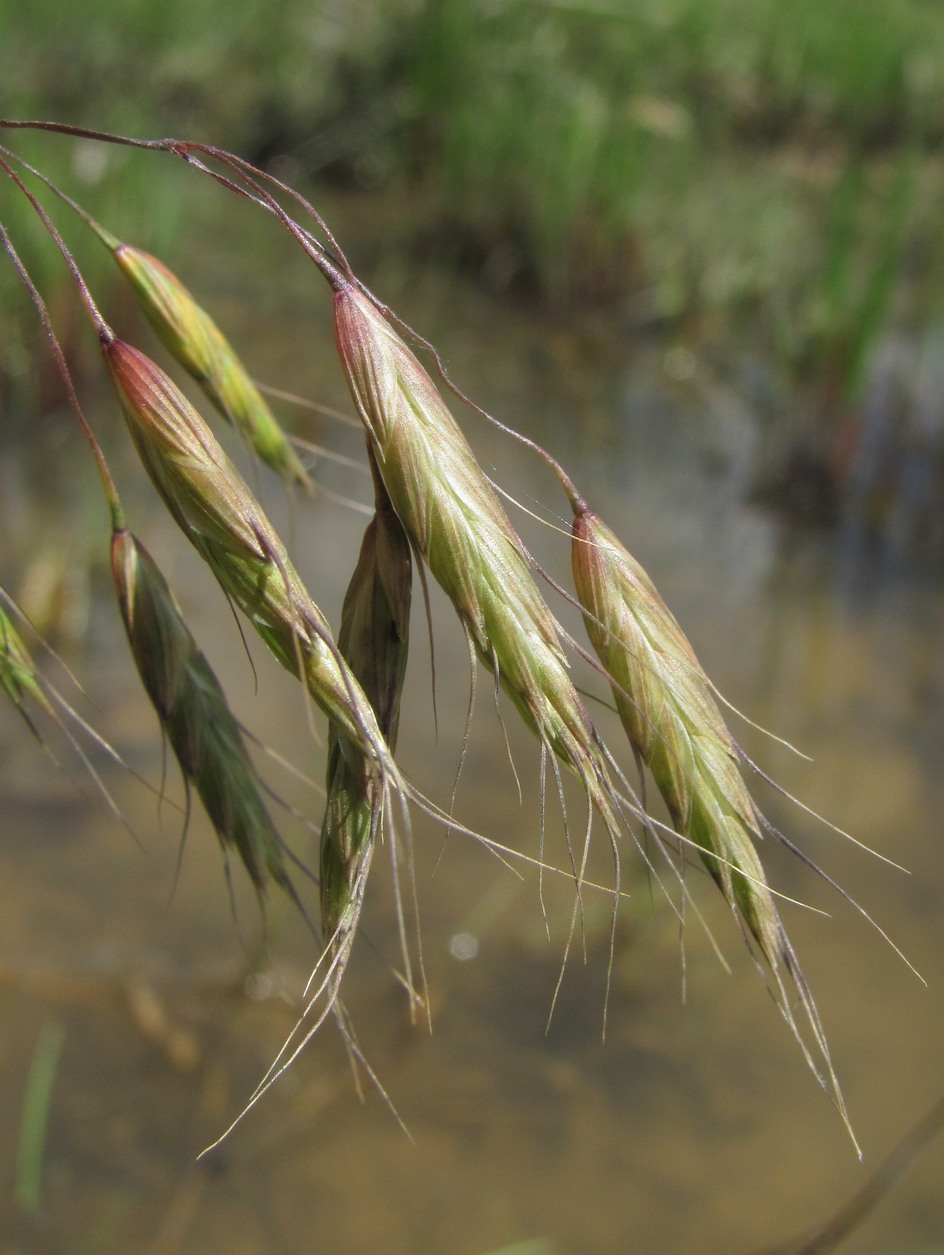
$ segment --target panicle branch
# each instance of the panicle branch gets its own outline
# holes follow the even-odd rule
[[[436,350],[387,310],[355,275],[336,240],[313,206],[293,188],[224,149],[190,140],[141,140],[54,123],[0,120],[0,129],[27,127],[169,153],[272,214],[317,267],[333,291],[336,343],[343,371],[365,433],[376,505],[346,594],[337,644],[261,506],[202,418],[161,367],[116,336],[100,314],[69,251],[38,201],[12,166],[20,160],[0,146],[0,166],[30,203],[62,252],[93,323],[134,444],[166,507],[224,589],[282,665],[298,677],[329,720],[327,796],[320,851],[321,958],[312,976],[313,993],[293,1034],[249,1104],[256,1101],[333,1009],[357,1055],[338,997],[378,839],[387,828],[397,877],[392,801],[417,800],[430,815],[439,813],[405,782],[394,760],[408,648],[413,558],[429,570],[452,604],[475,658],[490,671],[540,744],[542,786],[548,762],[564,807],[560,766],[578,779],[588,802],[582,848],[567,848],[580,902],[594,817],[602,819],[614,854],[613,929],[620,890],[620,844],[626,833],[642,849],[634,824],[657,837],[663,826],[651,820],[592,721],[569,673],[568,639],[537,586],[537,569],[442,395],[407,341],[431,351],[441,382],[464,402],[535,451],[555,473],[573,510],[571,557],[576,603],[637,763],[648,769],[667,807],[678,843],[695,848],[767,972],[781,1011],[849,1126],[819,1015],[787,935],[756,847],[767,825],[743,779],[744,757],[725,724],[713,686],[649,576],[584,499],[557,458],[482,410],[453,384]],[[103,457],[70,391],[75,411],[97,456],[112,511],[113,569],[123,620],[141,677],[188,783],[199,792],[224,847],[236,849],[260,894],[271,879],[292,894],[277,834],[260,799],[256,774],[224,695],[153,561],[127,528]],[[151,255],[111,235],[39,172],[20,162],[77,211],[110,249],[164,345],[262,458],[288,480],[310,488],[308,476],[266,402],[220,330],[177,277]],[[0,684],[18,705],[42,698],[23,645],[0,607]],[[28,288],[60,360],[60,351],[41,299],[1,226],[2,241]],[[315,223],[316,232],[303,227],[285,208],[293,202]],[[408,981],[412,985],[402,908],[398,903]]]

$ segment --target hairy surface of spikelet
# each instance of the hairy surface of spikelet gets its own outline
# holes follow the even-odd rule
[[[133,347],[115,339],[103,342],[103,351],[133,439],[142,460],[170,513],[212,570],[227,595],[242,610],[283,666],[301,678],[314,700],[357,747],[356,761],[366,758],[371,770],[396,783],[400,779],[369,702],[338,650],[327,623],[294,568],[283,545],[252,492],[195,409],[159,367]]]
[[[740,758],[706,677],[688,641],[650,579],[597,514],[580,505],[573,526],[573,570],[578,598],[584,609],[587,633],[611,680],[616,706],[631,743],[650,769],[679,833],[698,847],[709,870],[730,903],[738,908],[766,958],[775,968],[782,951],[782,929],[753,841],[760,835],[758,814],[740,772]]]
[[[215,673],[190,632],[164,578],[148,552],[128,530],[118,530],[112,538],[112,570],[121,613],[136,667],[187,784],[196,788],[224,850],[235,849],[258,891],[264,890],[270,879],[291,892],[279,837],[261,795],[256,775],[239,727]]]
[[[311,480],[270,408],[221,329],[174,274],[160,260],[131,245],[112,240],[112,255],[134,290],[151,325],[169,352],[193,377],[222,415],[240,431],[259,458],[282,476],[311,490]]]
[[[372,302],[348,284],[335,293],[336,335],[342,364],[393,506],[413,544],[451,600],[484,665],[492,669],[530,727],[582,781],[601,813],[616,825],[606,766],[595,732],[570,677],[555,620],[534,581],[527,556],[496,493],[426,370]]]
[[[616,705],[631,744],[650,769],[669,810],[676,832],[699,849],[703,862],[759,949],[772,975],[771,990],[811,1069],[833,1100],[856,1145],[817,1008],[781,920],[753,841],[761,836],[761,817],[740,774],[741,757],[715,700],[711,686],[685,636],[650,579],[609,528],[571,488],[567,488],[574,511],[572,559],[576,588],[590,639],[609,677]],[[816,1052],[807,1043],[795,1017],[795,1005],[801,1006]]]

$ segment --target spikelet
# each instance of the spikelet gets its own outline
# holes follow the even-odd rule
[[[366,759],[370,772],[399,789],[400,777],[366,696],[340,655],[328,625],[295,570],[282,543],[250,489],[195,409],[158,366],[133,347],[113,338],[103,340],[103,352],[137,451],[172,516],[210,567],[225,592],[244,613],[282,665],[302,680],[314,700],[343,733],[342,753],[351,752],[356,763]]]
[[[396,746],[400,700],[407,662],[412,578],[412,561],[409,542],[389,502],[371,457],[375,483],[375,515],[366,530],[357,563],[345,597],[338,639],[339,647],[372,704],[381,729],[392,749]],[[327,778],[327,802],[321,836],[320,891],[323,936],[332,956],[340,956],[336,974],[339,981],[358,921],[376,836],[376,809],[371,795],[373,784],[362,768],[342,753],[338,735],[330,732]]]
[[[38,681],[36,668],[31,655],[20,635],[0,602],[0,688],[9,698],[33,731],[35,731],[28,709],[28,702],[34,702],[46,712],[52,714],[51,706]]]
[[[772,973],[780,1010],[802,1045],[809,1065],[830,1094],[852,1135],[815,1004],[784,929],[753,842],[761,836],[761,817],[740,774],[740,756],[694,651],[650,579],[607,526],[574,491],[568,490],[574,511],[572,562],[577,595],[583,609],[588,636],[611,681],[617,710],[633,748],[650,769],[680,837],[694,844],[732,909],[739,914]],[[791,982],[805,1013],[827,1074],[823,1080],[799,1033],[785,980]]]
[[[700,848],[707,867],[731,904],[740,910],[769,961],[776,965],[780,942],[776,908],[765,887],[753,840],[760,834],[756,810],[739,770],[739,756],[708,682],[685,635],[646,574],[597,515],[585,507],[577,512],[573,527],[573,567],[577,597],[586,612],[585,623],[592,644],[611,679],[617,709],[632,746],[651,770],[677,830]]]
[[[311,481],[274,414],[221,330],[175,275],[161,261],[141,249],[119,241],[96,225],[97,232],[112,251],[113,257],[137,295],[143,311],[163,344],[177,361],[193,377],[226,420],[238,429],[260,459],[284,478],[296,482],[311,492]]]
[[[370,300],[341,279],[335,290],[336,337],[342,365],[393,506],[413,545],[450,598],[481,661],[495,673],[530,728],[578,777],[612,833],[618,830],[617,807],[602,746],[569,675],[557,625],[534,580],[526,554],[497,495],[427,372]]]
[[[260,792],[256,773],[219,681],[193,637],[160,570],[142,544],[125,528],[113,533],[111,554],[112,570],[120,610],[137,670],[188,786],[196,789],[225,851],[235,849],[261,897],[270,879],[296,899],[286,869],[279,837]]]

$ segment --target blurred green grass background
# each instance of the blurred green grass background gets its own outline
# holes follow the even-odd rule
[[[872,353],[891,327],[919,340],[944,317],[944,232],[940,207],[944,193],[944,23],[936,0],[640,0],[550,0],[243,0],[237,5],[216,0],[136,0],[91,7],[68,0],[3,6],[4,112],[144,135],[184,134],[230,147],[308,188],[328,182],[404,205],[395,246],[471,272],[497,290],[562,308],[602,310],[615,327],[727,352],[748,350],[809,391],[811,412],[836,417],[858,404]],[[171,248],[180,208],[137,163],[96,163],[86,150],[48,139],[42,147],[45,169],[71,186],[110,179],[126,225],[141,219],[138,243]]]

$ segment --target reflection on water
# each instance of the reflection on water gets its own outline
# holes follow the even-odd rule
[[[761,794],[766,813],[873,914],[929,981],[925,990],[865,920],[783,850],[768,851],[775,886],[834,917],[785,907],[787,923],[818,999],[866,1163],[858,1167],[835,1112],[814,1083],[705,878],[692,876],[696,897],[733,970],[726,974],[694,918],[686,927],[683,970],[676,920],[640,874],[621,918],[606,1041],[600,1041],[610,918],[605,900],[586,895],[586,956],[572,956],[549,1029],[546,1025],[571,915],[566,882],[545,884],[546,927],[534,876],[517,878],[465,838],[416,823],[417,880],[434,1033],[413,1027],[391,967],[398,959],[388,859],[376,859],[361,944],[345,992],[364,1049],[413,1138],[409,1141],[373,1091],[360,1104],[338,1036],[329,1028],[217,1154],[197,1165],[193,1158],[244,1102],[288,1030],[313,947],[301,923],[274,903],[263,944],[252,898],[237,886],[235,927],[214,839],[195,815],[172,898],[181,815],[119,770],[102,769],[143,850],[90,793],[56,771],[9,711],[0,712],[2,839],[0,1090],[5,1118],[0,1163],[5,1252],[303,1252],[478,1255],[507,1248],[533,1255],[752,1251],[825,1218],[944,1090],[938,818],[944,809],[942,591],[938,573],[882,561],[832,535],[789,534],[746,499],[762,429],[745,400],[702,377],[698,361],[604,359],[599,347],[476,302],[430,284],[404,291],[393,273],[375,286],[440,339],[454,372],[489,406],[549,445],[656,580],[722,691],[755,719],[811,754],[810,765],[731,716],[747,751],[807,804],[911,871],[907,876],[854,848],[769,788]],[[246,721],[306,770],[322,772],[296,691],[260,659],[257,691],[227,610],[142,491],[134,522],[158,553]],[[401,743],[406,769],[440,802],[450,796],[468,698],[463,644],[435,594],[439,730],[435,733],[420,619]],[[482,685],[457,806],[462,818],[508,845],[537,854],[536,751],[511,723],[507,729],[527,802],[520,805],[501,730]],[[96,600],[81,672],[96,703],[95,723],[152,782],[161,779],[161,756],[110,606]],[[856,1235],[850,1250],[914,1252],[942,1238],[941,1144],[934,1145]],[[275,508],[329,617],[336,617],[362,520],[324,497],[309,511]],[[38,1210],[30,1215],[14,1201],[22,1094],[37,1041],[51,1024],[64,1034],[51,1100]],[[272,366],[284,385],[341,404],[341,381],[329,358],[312,361],[311,328],[290,319],[273,339]],[[467,424],[484,460],[525,505],[556,505],[555,488],[538,464],[476,419]],[[568,558],[560,538],[519,516],[542,563],[563,576]],[[316,471],[335,492],[368,500],[366,480],[323,463]],[[316,816],[321,802],[270,763],[277,791]],[[283,828],[310,859],[311,838],[284,813]],[[357,452],[357,435],[323,428],[334,447]],[[563,862],[559,822],[550,822],[549,854]],[[235,330],[246,309],[235,292],[228,324]],[[601,848],[595,874],[613,874]],[[312,324],[327,312],[312,300]]]

